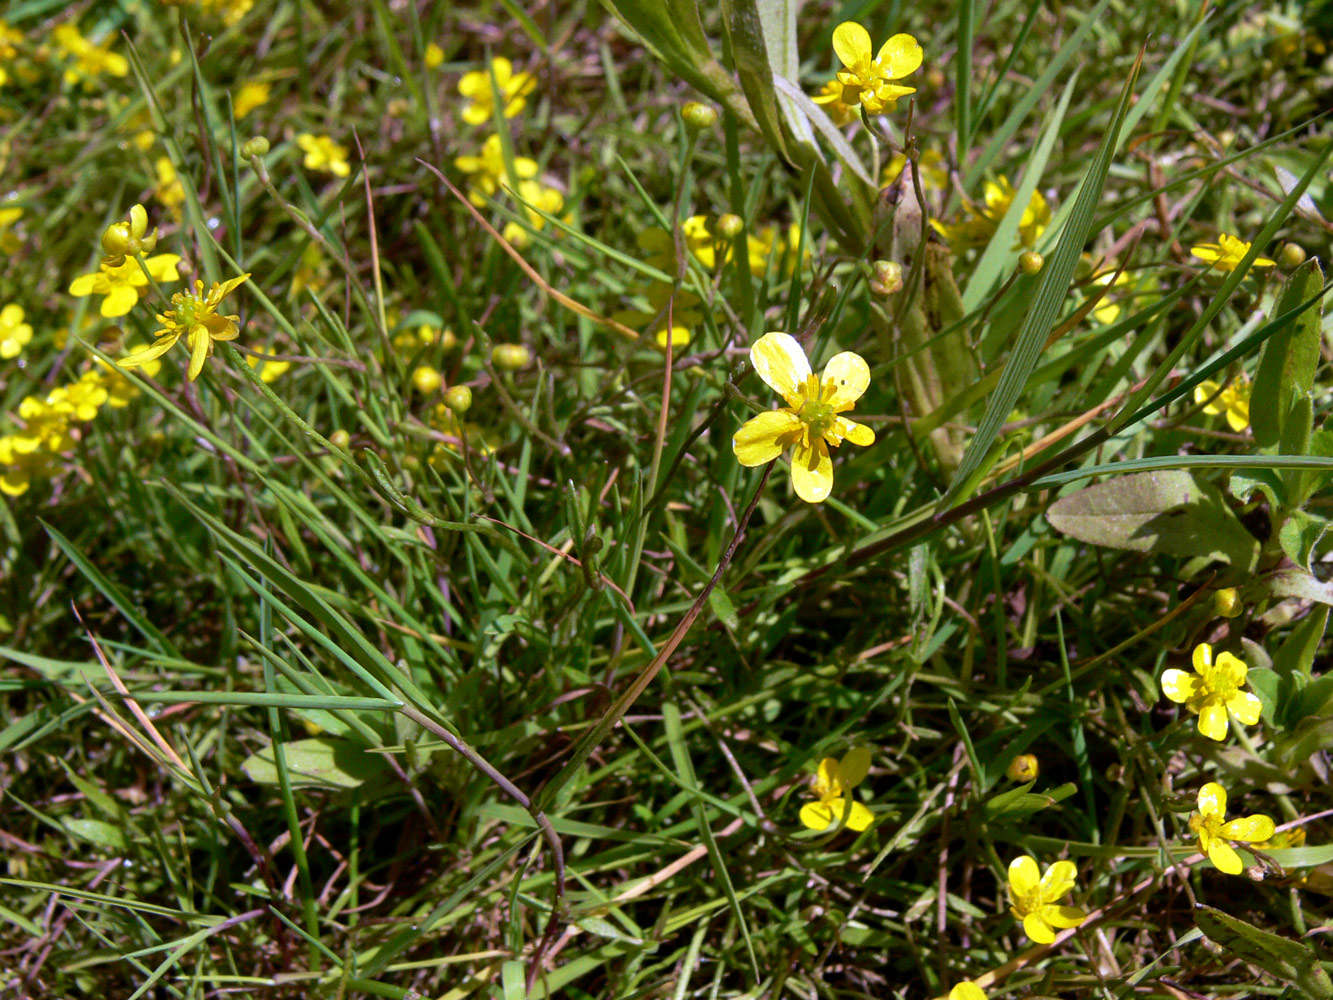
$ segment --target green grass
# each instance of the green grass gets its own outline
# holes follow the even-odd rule
[[[1333,456],[1323,270],[1333,230],[1326,109],[1333,82],[1333,4],[956,2],[927,10],[890,0],[789,8],[783,1],[632,3],[240,4],[9,3],[0,35],[0,306],[20,305],[32,336],[0,365],[0,833],[0,995],[42,997],[929,998],[974,979],[993,997],[1333,996],[1329,979],[1333,683],[1325,672]],[[783,405],[750,365],[750,344],[779,329],[800,338],[816,370],[842,350],[864,356],[872,378],[854,413],[877,441],[835,449],[831,497],[808,505],[791,492],[790,461],[742,468],[730,439],[755,412]],[[829,39],[842,19],[919,39],[926,63],[901,81],[917,92],[880,116],[835,128],[806,103],[837,67]],[[100,265],[102,231],[138,202],[183,271],[117,318],[67,288]],[[1212,742],[1161,688],[1201,642],[1244,659],[1263,719]],[[238,322],[191,383],[185,343],[115,383],[96,373],[152,338],[172,294],[250,272],[217,312]],[[1005,873],[1021,855],[1074,862],[1083,926],[1040,948],[1011,913]],[[1208,781],[1230,792],[1229,818],[1263,812],[1288,829],[1229,876],[1201,857],[1189,820]],[[849,794],[874,814],[869,830],[803,828],[819,761],[870,747],[871,771]],[[124,58],[69,81],[56,24],[71,24]],[[1235,270],[1207,268],[1189,249],[1225,233],[1253,243]],[[876,190],[879,169],[904,148],[948,169]],[[455,163],[500,130],[500,168],[489,191]],[[344,145],[345,173],[304,166],[303,133]],[[1232,428],[1218,408],[1253,384],[1257,430]],[[986,223],[972,246],[947,249],[929,219]],[[79,414],[59,409],[85,375],[114,390]],[[497,56],[534,79],[512,118]],[[485,113],[469,124],[458,82],[478,70]],[[718,108],[718,123],[692,132],[679,115],[689,99]],[[901,265],[902,290],[871,290],[874,260]],[[266,383],[244,359],[266,350],[291,365]],[[236,99],[247,82],[269,83],[269,99],[238,118]],[[692,333],[665,358],[655,335],[670,317]],[[1039,235],[1024,212],[1034,192],[1052,209]],[[451,416],[442,390],[467,385],[472,408]],[[1038,760],[1035,784],[1006,776],[1022,754]],[[685,251],[698,215],[711,234],[700,257]],[[1243,611],[1221,618],[1215,598],[1234,587]],[[1011,203],[985,202],[1002,176],[1018,191]],[[644,242],[651,227],[673,232],[659,257]],[[65,428],[26,457],[46,418]],[[1044,255],[1038,274],[1019,268],[1024,249]]]

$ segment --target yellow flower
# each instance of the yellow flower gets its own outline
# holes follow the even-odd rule
[[[181,219],[181,206],[186,198],[185,190],[169,157],[161,156],[155,160],[155,169],[157,177],[156,196],[163,205],[169,208],[176,219]]]
[[[488,197],[493,197],[501,187],[508,187],[507,174],[502,152],[501,138],[497,135],[490,135],[483,144],[481,155],[477,156],[463,155],[455,158],[454,164],[462,172],[469,175],[469,202],[480,208],[486,206]],[[514,156],[514,169],[516,179],[520,182],[536,177],[539,165],[531,158]]]
[[[53,389],[47,396],[47,404],[57,411],[67,414],[70,419],[86,422],[95,418],[100,407],[108,401],[109,395],[97,372],[90,371],[84,373],[78,381]]]
[[[841,824],[846,816],[845,826],[859,833],[868,828],[873,821],[873,815],[867,807],[849,796],[850,791],[866,777],[872,755],[868,748],[854,747],[840,761],[830,757],[822,760],[816,773],[812,788],[819,801],[805,804],[800,811],[800,819],[803,825],[812,830],[825,831]]]
[[[1251,390],[1251,384],[1247,377],[1241,376],[1223,387],[1213,380],[1205,380],[1195,387],[1193,397],[1196,404],[1208,404],[1203,406],[1203,413],[1210,415],[1225,415],[1228,424],[1232,430],[1238,433],[1244,431],[1249,425],[1249,410]]]
[[[943,190],[949,186],[949,172],[948,165],[943,155],[934,149],[930,149],[921,154],[918,159],[916,168],[924,190]],[[881,174],[881,187],[888,187],[898,179],[907,161],[905,154],[896,152],[889,160]]]
[[[71,85],[82,80],[86,87],[91,87],[94,78],[104,73],[118,77],[128,75],[129,63],[123,56],[109,51],[110,40],[100,45],[93,43],[84,37],[73,22],[58,25],[52,32],[52,38],[57,48],[74,63],[64,71],[65,82]]]
[[[564,196],[559,190],[543,185],[536,181],[525,180],[519,182],[517,195],[527,204],[522,207],[531,229],[536,230],[543,230],[546,219],[544,213],[555,216],[564,208]],[[531,241],[528,229],[516,222],[509,222],[502,231],[503,237],[519,249],[527,247]]]
[[[425,48],[423,60],[426,67],[432,69],[436,68],[444,62],[445,56],[443,49],[437,43],[431,42]]]
[[[116,409],[127,407],[130,401],[139,394],[139,390],[130,379],[111,365],[100,358],[95,358],[101,383],[108,393],[107,404]],[[144,375],[151,378],[156,376],[161,367],[161,361],[151,359],[140,366]],[[144,350],[146,345],[135,342],[128,345],[127,350],[132,353]]]
[[[55,453],[69,449],[74,444],[69,434],[69,419],[73,411],[71,407],[54,406],[45,400],[30,396],[24,398],[20,403],[18,415],[24,426],[22,430],[11,436],[11,446],[16,453],[28,454],[41,450]]]
[[[346,147],[336,142],[330,136],[318,136],[308,133],[301,133],[296,140],[298,147],[306,153],[303,162],[307,169],[331,173],[338,177],[347,177],[350,172],[350,166],[347,160],[348,151]]]
[[[1087,914],[1081,908],[1059,905],[1055,902],[1072,890],[1077,870],[1072,862],[1064,860],[1054,862],[1040,878],[1037,862],[1031,856],[1020,856],[1011,862],[1008,871],[1008,882],[1012,914],[1023,923],[1024,931],[1031,940],[1039,944],[1050,944],[1055,940],[1055,928],[1074,928],[1085,921]]]
[[[255,369],[261,381],[267,384],[275,381],[291,368],[291,362],[271,360],[278,352],[266,347],[255,348],[255,353],[245,355],[250,368]]]
[[[987,1000],[986,994],[976,983],[969,981],[964,981],[955,985],[950,991],[948,1000]]]
[[[799,224],[792,222],[784,229],[770,224],[751,233],[748,239],[748,265],[753,276],[762,277],[767,273],[769,258],[775,256],[780,263],[782,276],[789,277],[795,272],[797,265],[796,250],[801,241],[801,230]],[[803,247],[802,260],[807,262],[813,255],[808,237]]]
[[[10,79],[8,72],[3,63],[12,60],[18,55],[17,44],[22,42],[24,37],[20,31],[11,27],[8,23],[0,18],[0,86],[4,86]]]
[[[761,337],[751,348],[749,359],[762,380],[783,397],[788,406],[760,413],[744,424],[733,437],[733,450],[740,464],[751,468],[777,459],[788,446],[794,447],[790,473],[794,490],[802,500],[812,503],[821,502],[830,494],[833,482],[832,462],[827,446],[839,447],[844,439],[861,446],[874,444],[874,430],[843,417],[863,394],[870,380],[869,368],[863,358],[852,352],[839,353],[828,362],[820,378],[813,375],[807,358],[798,341],[786,333],[770,332]]]
[[[1016,192],[1007,178],[1002,176],[997,182],[987,182],[983,191],[984,207],[969,201],[965,203],[967,217],[952,226],[935,219],[930,220],[932,227],[949,242],[955,252],[988,245],[1015,198]],[[1035,189],[1020,219],[1017,246],[1034,247],[1049,223],[1052,215],[1049,204],[1041,193]]]
[[[870,34],[862,25],[851,21],[840,24],[834,31],[832,40],[835,52],[845,69],[837,71],[836,77],[843,87],[842,100],[848,105],[859,104],[872,114],[879,114],[894,107],[898,98],[914,93],[915,89],[890,82],[908,76],[919,68],[923,60],[923,52],[915,37],[902,33],[891,36],[872,58]]]
[[[660,282],[652,282],[645,295],[649,304],[649,310],[630,309],[618,311],[613,317],[618,322],[635,327],[645,327],[645,332],[653,334],[658,347],[665,348],[667,340],[668,304],[671,300],[672,285]],[[670,310],[670,335],[673,349],[687,347],[691,341],[693,328],[703,324],[704,318],[699,308],[701,301],[698,296],[682,289],[678,289]]]
[[[0,252],[8,254],[16,253],[21,247],[21,242],[17,235],[10,231],[15,222],[22,216],[24,209],[18,206],[0,208]]]
[[[95,294],[105,296],[100,307],[101,315],[108,318],[123,316],[133,308],[149,281],[137,259],[116,267],[101,265],[98,271],[78,277],[69,285],[69,294],[79,297]],[[162,254],[147,258],[144,262],[154,282],[161,283],[179,280],[178,265],[182,258],[174,254]]]
[[[1226,841],[1250,843],[1266,841],[1275,834],[1275,822],[1266,815],[1256,814],[1227,822],[1225,818],[1227,803],[1227,791],[1217,782],[1209,782],[1200,789],[1198,795],[1198,812],[1194,813],[1189,821],[1190,829],[1197,834],[1200,851],[1207,855],[1217,869],[1227,874],[1240,874],[1243,868],[1239,855]]]
[[[163,327],[153,333],[158,339],[150,346],[119,360],[118,364],[123,368],[138,367],[161,356],[182,337],[186,337],[191,356],[187,374],[190,381],[197,379],[207,358],[212,355],[214,342],[234,340],[238,335],[239,316],[217,315],[217,309],[224,297],[249,278],[251,274],[247,273],[220,283],[215,282],[205,295],[202,280],[196,280],[194,293],[176,293],[172,298],[172,309],[156,317]]]
[[[0,309],[0,359],[11,359],[17,356],[30,341],[32,336],[32,326],[23,322],[25,313],[20,306],[11,303]]]
[[[54,472],[54,462],[50,453],[41,451],[23,451],[18,448],[18,435],[0,436],[0,493],[10,496],[20,496],[28,490],[33,478],[48,477]]]
[[[843,85],[836,76],[824,84],[819,92],[812,99],[814,103],[822,107],[836,126],[841,127],[859,119],[856,107],[843,101]]]
[[[252,81],[244,83],[236,94],[233,101],[233,113],[237,120],[244,118],[252,111],[268,102],[270,98],[271,84],[267,82]]]
[[[459,93],[469,100],[462,113],[463,120],[472,126],[484,123],[492,118],[494,104],[492,88],[492,73],[496,89],[504,100],[504,118],[512,118],[521,112],[526,105],[526,96],[536,88],[536,78],[525,70],[514,74],[512,64],[507,58],[497,57],[492,59],[489,72],[482,70],[467,72],[460,80],[458,86]]]
[[[157,244],[158,232],[155,227],[151,233],[147,233],[147,213],[141,204],[135,204],[130,211],[128,221],[119,221],[108,226],[101,238],[101,245],[106,254],[100,263],[112,267],[116,267],[126,263],[126,257],[152,253]]]
[[[1132,288],[1133,282],[1127,271],[1118,271],[1114,265],[1109,265],[1105,270],[1092,276],[1089,281],[1092,286],[1109,286],[1109,289],[1092,311],[1091,315],[1096,322],[1103,325],[1112,325],[1120,316],[1123,308],[1114,298],[1114,290],[1118,288]],[[1099,288],[1090,288],[1088,291],[1089,297],[1099,292]]]
[[[1199,715],[1198,729],[1204,736],[1217,741],[1224,740],[1228,731],[1228,716],[1234,717],[1239,724],[1254,725],[1259,721],[1262,705],[1255,695],[1239,690],[1246,682],[1248,667],[1244,662],[1229,652],[1222,652],[1214,662],[1212,648],[1208,643],[1200,643],[1194,650],[1192,659],[1195,675],[1176,669],[1166,669],[1161,679],[1162,691],[1170,701],[1185,704],[1187,709]]]
[[[1037,757],[1031,754],[1021,754],[1012,760],[1006,770],[1006,775],[1010,780],[1020,783],[1025,783],[1033,781],[1037,778],[1039,771],[1039,763]]]
[[[707,215],[695,215],[684,220],[680,225],[683,247],[705,267],[711,269],[730,259],[731,249],[730,243],[712,232]],[[640,248],[649,252],[646,262],[669,274],[676,274],[676,262],[674,240],[670,233],[659,227],[649,227],[639,232],[636,241]]]
[[[1251,248],[1251,244],[1236,237],[1224,233],[1219,235],[1217,243],[1205,243],[1191,247],[1191,254],[1204,261],[1212,264],[1217,271],[1233,272]],[[1275,261],[1262,257],[1257,257],[1253,262],[1254,267],[1266,268],[1275,266]]]
[[[415,389],[423,395],[430,395],[441,389],[443,385],[443,378],[438,370],[429,365],[420,365],[412,372],[411,381]]]

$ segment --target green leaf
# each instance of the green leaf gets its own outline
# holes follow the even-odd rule
[[[1285,554],[1302,569],[1309,570],[1311,555],[1329,527],[1329,521],[1297,509],[1290,514],[1279,530],[1279,541]]]
[[[1178,469],[1160,472],[1135,474],[1096,484],[1056,501],[1047,511],[1047,520],[1061,533],[1089,543],[1130,551],[1216,559],[1245,570],[1253,569],[1259,555],[1259,545],[1227,506],[1219,490]]]
[[[992,797],[985,802],[983,809],[987,819],[1012,819],[1026,816],[1055,805],[1077,792],[1077,786],[1072,782],[1063,784],[1047,793],[1032,793],[1030,790],[1035,782],[1031,782],[1006,791]]]
[[[1294,724],[1305,718],[1328,713],[1333,695],[1333,674],[1326,674],[1311,681],[1295,698],[1291,714]]]
[[[1275,756],[1281,764],[1301,764],[1306,762],[1317,753],[1333,748],[1333,717],[1326,716],[1322,717],[1312,716],[1300,720],[1293,731],[1278,738],[1275,743]]]
[[[1265,343],[1254,381],[1250,407],[1251,426],[1256,441],[1262,447],[1273,447],[1283,438],[1285,422],[1297,400],[1311,392],[1320,354],[1321,307],[1317,306],[1296,316]],[[1280,316],[1297,308],[1304,302],[1321,294],[1324,276],[1316,258],[1311,258],[1297,268],[1283,285],[1272,315]]]
[[[1271,507],[1276,508],[1285,503],[1285,486],[1279,474],[1272,469],[1264,468],[1254,468],[1234,471],[1229,478],[1228,489],[1235,498],[1243,503],[1248,503],[1255,490],[1261,491]]]
[[[1251,667],[1246,676],[1247,681],[1262,703],[1262,719],[1271,725],[1284,701],[1284,688],[1289,686],[1283,677],[1271,669]]]
[[[91,819],[68,819],[63,822],[64,829],[74,838],[119,851],[128,849],[128,841],[122,828],[106,821]]]
[[[1320,581],[1308,572],[1297,570],[1287,570],[1272,574],[1265,582],[1271,599],[1276,600],[1295,597],[1314,601],[1333,606],[1333,585]]]
[[[789,36],[794,34],[795,8],[779,0],[723,0],[722,9],[736,70],[743,90],[765,140],[785,160],[791,161],[783,135],[782,120],[774,84],[774,62],[778,62],[785,77],[796,73],[793,45]],[[790,33],[787,26],[788,16],[792,22]]]
[[[1235,957],[1268,971],[1280,982],[1294,984],[1305,996],[1319,1000],[1330,1000],[1333,996],[1333,984],[1319,962],[1317,956],[1308,946],[1261,929],[1212,907],[1200,906],[1196,910],[1196,922],[1205,935]]]
[[[390,769],[386,757],[378,753],[368,753],[363,745],[352,741],[330,737],[316,737],[283,743],[283,750],[292,787],[354,788],[387,775]],[[274,746],[269,745],[243,761],[241,767],[254,782],[266,785],[277,785],[279,781]]]
[[[1315,607],[1292,631],[1284,641],[1274,657],[1274,669],[1284,677],[1299,675],[1310,676],[1314,658],[1324,634],[1329,616],[1329,606],[1324,605]]]
[[[721,585],[717,585],[709,594],[708,600],[711,609],[718,619],[730,630],[734,632],[740,625],[738,616],[734,605],[729,596]]]

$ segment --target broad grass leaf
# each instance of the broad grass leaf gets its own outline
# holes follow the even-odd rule
[[[1283,437],[1284,424],[1297,400],[1311,391],[1320,357],[1321,306],[1317,305],[1301,313],[1266,341],[1255,378],[1250,405],[1251,426],[1256,441],[1263,447],[1275,446]],[[1317,259],[1311,258],[1297,268],[1284,285],[1272,314],[1282,316],[1321,294],[1324,276]]]
[[[1333,996],[1333,984],[1319,962],[1316,954],[1306,945],[1264,930],[1212,907],[1201,906],[1196,909],[1196,922],[1205,935],[1233,956],[1267,971],[1280,982],[1294,984],[1302,994],[1315,1000],[1330,1000]]]
[[[331,737],[315,737],[283,743],[283,747],[290,782],[293,787],[314,787],[352,789],[386,775],[390,769],[386,757],[377,753],[368,753],[363,745],[353,741]],[[278,785],[279,778],[273,745],[269,745],[244,760],[240,766],[252,780],[260,784]]]

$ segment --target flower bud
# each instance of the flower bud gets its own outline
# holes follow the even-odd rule
[[[1228,619],[1237,617],[1243,612],[1243,606],[1237,588],[1232,587],[1219,590],[1215,592],[1213,601],[1215,614]]]
[[[439,338],[442,349],[446,352],[451,351],[457,347],[458,342],[457,337],[451,329],[445,328],[440,333]]]
[[[1279,264],[1285,270],[1293,270],[1305,261],[1306,253],[1300,245],[1293,243],[1286,243],[1281,249],[1279,255]]]
[[[423,365],[416,368],[412,374],[411,379],[416,390],[424,395],[429,395],[439,390],[443,383],[442,377],[438,371],[429,365]]]
[[[1044,257],[1039,253],[1030,250],[1024,252],[1019,259],[1019,267],[1023,274],[1030,276],[1036,275],[1040,273],[1044,266]]]
[[[725,213],[717,218],[714,228],[714,232],[718,237],[730,240],[738,238],[744,230],[744,221],[740,216],[730,213]]]
[[[713,127],[718,122],[719,116],[717,109],[710,105],[699,102],[691,101],[683,105],[681,109],[681,116],[687,126],[697,131]]]
[[[869,282],[870,291],[877,296],[886,297],[900,291],[903,286],[902,266],[896,261],[875,260],[872,265],[872,275]]]
[[[523,344],[501,343],[494,346],[492,352],[492,362],[498,369],[513,371],[525,367],[531,360],[531,352]]]
[[[350,446],[350,434],[344,429],[339,428],[333,431],[328,438],[329,442],[337,448],[345,451]]]
[[[1018,783],[1027,783],[1035,780],[1039,772],[1039,765],[1036,756],[1031,754],[1023,754],[1016,757],[1009,765],[1006,770],[1006,776],[1011,780]]]
[[[127,256],[151,253],[156,247],[158,236],[156,227],[150,234],[147,230],[147,214],[142,205],[136,204],[131,208],[128,220],[114,223],[108,226],[101,238],[101,244],[106,255],[101,262],[109,266],[119,266],[124,264]]]
[[[444,405],[455,414],[460,416],[467,412],[472,403],[472,390],[466,385],[456,385],[449,388],[444,395]]]
[[[242,155],[248,158],[257,157],[261,157],[268,154],[270,150],[270,143],[268,139],[262,135],[250,138],[243,144],[240,151]]]

